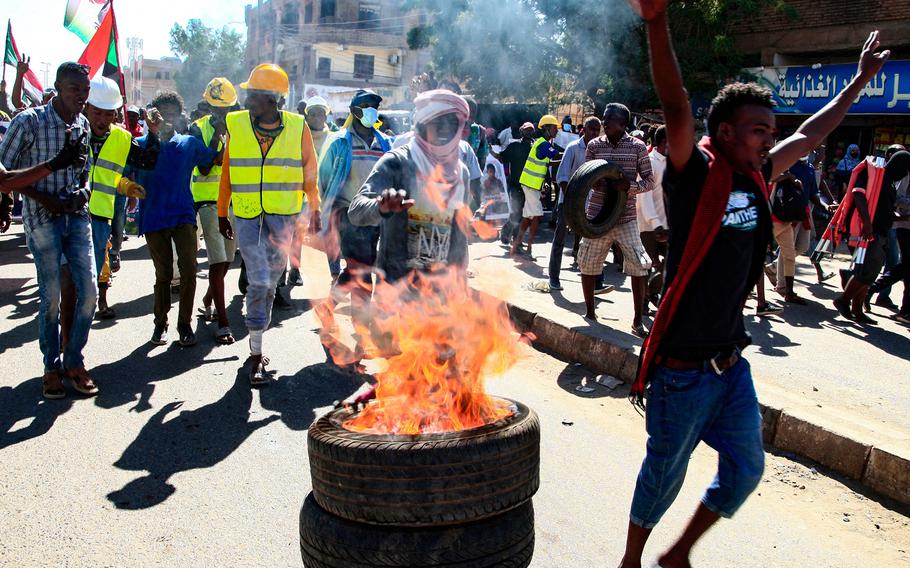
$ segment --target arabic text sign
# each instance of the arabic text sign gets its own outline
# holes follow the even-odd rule
[[[749,73],[757,76],[760,83],[771,89],[778,106],[776,112],[783,113],[812,114],[819,110],[847,86],[857,70],[857,64],[837,64],[833,65],[787,67],[770,67],[747,69]],[[910,114],[910,61],[887,61],[883,68],[862,90],[849,110],[849,114]]]

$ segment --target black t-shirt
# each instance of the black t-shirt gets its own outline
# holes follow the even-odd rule
[[[686,288],[660,348],[660,354],[684,360],[699,360],[713,357],[720,352],[726,353],[736,346],[744,346],[750,343],[750,338],[744,327],[742,310],[745,299],[761,273],[766,248],[771,236],[771,218],[767,199],[751,178],[734,172],[732,189],[720,230],[711,248]],[[690,233],[699,198],[708,174],[707,156],[697,148],[682,172],[675,172],[672,166],[668,167],[663,184],[671,230],[666,278],[667,286],[675,276]],[[762,169],[763,178],[768,181],[771,171],[770,159]]]
[[[509,171],[508,178],[508,183],[510,187],[519,187],[521,174],[524,168],[532,146],[531,142],[522,140],[520,141],[511,143],[501,154],[502,162],[508,165]]]
[[[878,235],[886,235],[890,230],[895,219],[895,211],[897,199],[897,191],[894,183],[885,176],[883,180],[876,207],[875,212],[872,218],[872,224],[873,232]],[[867,171],[863,171],[858,174],[856,183],[853,187],[867,189],[868,181]],[[854,208],[851,214],[856,213]]]

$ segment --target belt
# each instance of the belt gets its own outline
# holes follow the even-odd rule
[[[718,375],[731,368],[737,363],[740,358],[739,351],[735,350],[730,355],[724,356],[719,354],[713,358],[701,360],[686,360],[669,357],[661,356],[657,358],[656,364],[675,370],[689,370],[710,368]]]

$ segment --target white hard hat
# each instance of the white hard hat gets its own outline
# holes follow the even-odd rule
[[[331,108],[327,101],[323,98],[319,96],[313,96],[306,100],[307,108],[314,107],[322,107],[327,113],[331,112]]]
[[[99,109],[106,110],[115,110],[119,108],[123,105],[123,101],[119,87],[116,82],[99,74],[90,82],[90,91],[87,103]]]

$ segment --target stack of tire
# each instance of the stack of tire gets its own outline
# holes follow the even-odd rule
[[[534,549],[534,516],[531,499],[539,486],[539,453],[540,429],[537,414],[519,402],[511,401],[513,415],[488,425],[459,432],[412,435],[380,435],[351,432],[341,425],[355,414],[351,409],[338,409],[313,422],[308,433],[308,448],[313,490],[306,498],[300,515],[301,557],[306,568],[418,568],[438,566],[457,568],[528,567]]]

